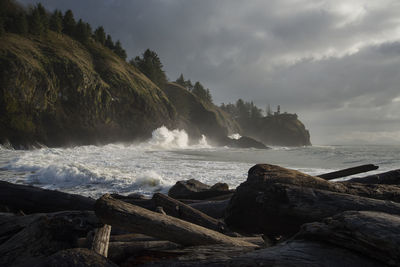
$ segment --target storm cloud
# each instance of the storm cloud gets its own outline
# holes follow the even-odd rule
[[[159,54],[170,80],[174,80],[182,73],[193,81],[199,80],[210,89],[216,104],[236,101],[238,97],[255,103],[263,109],[268,103],[273,107],[280,105],[284,111],[297,113],[311,133],[312,143],[317,144],[365,143],[400,144],[400,2],[395,0],[313,1],[301,0],[253,1],[229,0],[84,0],[42,0],[43,5],[50,10],[57,8],[63,10],[71,9],[77,18],[83,18],[95,27],[101,25],[113,36],[114,40],[120,39],[130,58],[139,55],[147,48],[153,49]],[[32,4],[38,1],[24,0],[23,4]]]

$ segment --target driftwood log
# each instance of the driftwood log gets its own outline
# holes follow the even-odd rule
[[[318,221],[344,211],[353,210],[377,211],[384,212],[391,214],[400,214],[400,203],[375,199],[311,188],[276,183],[260,191],[256,197],[256,201],[250,207],[248,203],[244,203],[244,198],[235,199],[231,202],[226,219],[227,227],[248,232],[256,232],[274,236],[284,235],[287,236],[296,233],[302,224],[310,222]]]
[[[109,240],[111,231],[111,226],[106,224],[103,227],[95,229],[94,236],[91,249],[97,253],[105,257],[109,256],[108,255]]]
[[[118,266],[111,261],[97,253],[91,250],[83,248],[75,248],[69,249],[62,250],[46,258],[34,261],[35,262],[27,262],[18,266],[25,266],[29,267],[34,266],[58,267],[85,266],[108,267],[116,267]]]
[[[105,223],[114,226],[125,229],[129,231],[141,233],[159,238],[165,240],[184,245],[195,245],[224,244],[234,246],[256,246],[250,243],[232,238],[211,230],[170,216],[156,213],[112,198],[110,195],[107,194],[96,201],[95,208],[96,215]]]
[[[48,256],[60,250],[76,247],[79,236],[80,237],[86,236],[88,232],[101,225],[97,218],[92,211],[67,211],[48,214],[22,216],[16,216],[16,218],[11,218],[11,222],[2,222],[3,226],[7,225],[10,230],[10,223],[14,223],[19,226],[11,230],[15,233],[11,236],[0,245],[0,266],[11,266],[29,262]]]
[[[156,205],[157,206],[161,206],[167,215],[171,216],[193,223],[218,232],[225,232],[226,228],[223,222],[213,218],[207,215],[196,209],[170,197],[160,193],[156,193],[153,195],[153,199]]]
[[[300,267],[322,267],[353,266],[378,267],[383,265],[382,263],[358,253],[326,243],[322,242],[306,240],[293,240],[293,241],[285,243],[272,247],[253,251],[245,248],[231,247],[218,245],[208,246],[196,246],[181,250],[171,250],[165,251],[161,258],[156,258],[146,264],[142,261],[142,266],[165,267],[171,267],[214,266],[277,266]],[[138,264],[134,260],[131,265]],[[166,260],[162,258],[171,258]]]
[[[367,211],[349,211],[333,216],[335,217],[326,219],[322,222],[316,222],[303,225],[301,230],[296,236],[299,240],[304,238],[328,242],[341,247],[367,255],[388,265],[395,266],[400,266],[400,216],[377,212]]]
[[[0,206],[6,207],[11,211],[18,211],[22,210],[25,214],[44,212],[43,213],[71,210],[93,210],[95,200],[90,198],[84,197],[83,196],[56,191],[43,189],[30,186],[13,184],[4,181],[0,181]]]
[[[326,180],[331,180],[333,179],[345,177],[353,175],[370,171],[375,170],[376,170],[380,167],[372,164],[365,164],[367,165],[363,165],[349,168],[332,172],[319,175],[317,176]]]
[[[400,169],[396,169],[398,170],[394,170],[387,172],[377,174],[359,178],[354,178],[347,181],[348,182],[353,182],[367,184],[381,184],[396,185],[400,185]]]
[[[207,201],[189,204],[189,206],[198,210],[214,218],[219,219],[223,218],[225,214],[225,211],[229,203],[230,199],[226,199],[228,200],[211,201]]]

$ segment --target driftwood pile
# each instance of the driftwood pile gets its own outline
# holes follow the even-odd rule
[[[152,198],[145,198],[139,195],[124,196],[113,194],[107,194],[96,200],[76,195],[4,182],[0,182],[0,252],[0,266],[225,266],[400,266],[400,170],[365,177],[333,182],[329,180],[377,169],[375,165],[364,165],[315,177],[300,172],[266,164],[257,164],[249,170],[248,179],[235,190],[230,190],[226,184],[220,183],[212,186],[205,185],[195,180],[180,181],[169,191],[169,196],[159,193],[154,194]]]

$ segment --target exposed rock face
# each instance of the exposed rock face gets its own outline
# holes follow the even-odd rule
[[[306,146],[311,145],[309,131],[305,127],[303,123],[299,120],[296,114],[283,113],[265,117],[261,119],[251,127],[242,127],[244,134],[253,137],[267,145],[292,146]]]
[[[225,183],[218,183],[212,186],[207,185],[201,182],[194,179],[188,180],[175,182],[177,183],[172,187],[170,189],[168,193],[169,196],[176,199],[203,199],[210,198],[231,193],[227,184]]]
[[[226,145],[231,146],[229,147],[244,148],[254,148],[261,149],[265,149],[269,148],[262,143],[250,137],[244,136],[243,136],[238,139],[233,139],[227,138],[226,141]]]
[[[6,34],[0,38],[0,142],[8,140],[15,145],[22,145],[37,142],[52,146],[72,144],[94,144],[100,142],[121,141],[150,136],[152,130],[163,125],[173,127],[176,112],[163,92],[140,72],[103,46],[93,43],[85,46],[65,35],[49,32],[48,37],[40,39],[31,37],[27,38],[13,34]]]
[[[220,145],[225,145],[226,138],[230,134],[240,132],[240,127],[227,113],[214,105],[203,101],[199,98],[183,87],[175,83],[169,83],[164,89],[164,91],[178,113],[179,127],[186,130],[190,137],[194,139],[193,141],[197,142],[201,135],[205,135],[210,141]]]

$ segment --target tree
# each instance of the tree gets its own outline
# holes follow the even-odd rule
[[[63,20],[63,28],[62,32],[71,36],[74,36],[75,29],[76,25],[76,21],[75,21],[73,13],[71,10],[67,10],[64,15]]]
[[[42,35],[45,31],[45,29],[42,21],[41,16],[38,9],[36,8],[34,8],[30,16],[29,31],[31,34],[36,35]]]
[[[63,19],[61,11],[60,11],[56,9],[53,13],[50,18],[49,24],[49,28],[57,33],[61,33],[61,32],[63,28]]]
[[[29,28],[28,23],[25,13],[20,12],[22,13],[17,14],[14,20],[15,32],[19,34],[24,34],[28,33]]]
[[[175,82],[180,85],[184,87],[186,87],[185,81],[182,72]]]
[[[88,42],[90,34],[88,31],[88,28],[86,23],[85,23],[80,19],[76,25],[74,33],[74,37],[79,41],[84,44],[85,44]]]
[[[114,44],[110,35],[107,35],[106,41],[105,42],[105,46],[112,50],[113,50],[115,46],[114,45]]]
[[[124,60],[126,60],[127,55],[125,50],[123,49],[119,40],[115,43],[115,46],[113,51],[118,55],[118,56]]]
[[[40,18],[43,28],[43,32],[46,34],[49,28],[49,19],[47,13],[45,9],[41,3],[40,3],[38,4],[37,4],[36,8],[39,14]]]
[[[94,35],[93,36],[95,41],[99,42],[100,44],[105,45],[106,39],[106,34],[103,27],[101,26],[100,26],[94,31]]]
[[[142,58],[138,57],[135,58],[135,66],[142,72],[152,81],[161,88],[164,87],[167,81],[167,78],[163,69],[163,66],[156,52],[153,51],[149,49],[147,49],[143,54]]]
[[[0,17],[0,36],[4,35],[5,33],[4,21],[2,17]]]

